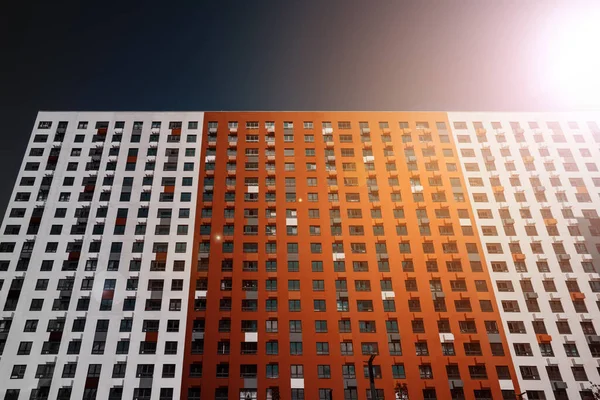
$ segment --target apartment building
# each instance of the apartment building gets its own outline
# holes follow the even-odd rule
[[[391,112],[39,112],[0,232],[0,399],[270,399],[317,400],[396,399],[395,385],[405,383],[409,399],[591,399],[591,383],[599,381],[600,338],[595,329],[600,312],[599,238],[600,173],[595,165],[600,155],[600,114]],[[375,391],[371,391],[366,361],[372,358]]]

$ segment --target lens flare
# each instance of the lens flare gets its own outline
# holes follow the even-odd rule
[[[548,56],[541,70],[545,72],[545,84],[552,89],[552,95],[564,97],[567,103],[577,107],[590,108],[600,108],[600,8],[584,10],[580,9],[566,14],[556,15],[548,31],[546,47],[548,51]]]

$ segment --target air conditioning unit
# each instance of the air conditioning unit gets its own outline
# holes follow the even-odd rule
[[[566,389],[567,387],[567,386],[566,382],[562,381],[554,381],[553,380],[552,385],[556,390],[561,389]]]
[[[600,343],[600,336],[596,335],[588,335],[587,338],[588,343],[592,344],[593,343]]]

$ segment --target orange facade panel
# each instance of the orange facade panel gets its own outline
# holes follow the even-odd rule
[[[196,231],[193,252],[198,255],[197,265],[192,268],[182,387],[183,394],[201,391],[203,397],[243,398],[247,396],[263,398],[276,387],[284,400],[297,396],[313,400],[330,393],[333,399],[364,398],[370,385],[362,369],[372,353],[378,370],[375,386],[385,397],[393,400],[395,383],[406,383],[410,398],[465,396],[472,399],[474,392],[500,399],[503,395],[499,379],[509,379],[502,387],[512,387],[520,393],[479,238],[473,232],[463,235],[459,221],[473,217],[459,163],[445,113],[348,113],[227,112],[205,114],[205,128],[219,126],[203,137],[203,155],[209,147],[215,156],[214,166],[201,157],[199,193],[203,193],[204,176],[215,176],[210,203],[198,196],[197,209],[211,208],[211,218],[197,214],[196,229],[210,225],[210,235]],[[190,377],[192,365],[202,364],[202,377]],[[236,141],[231,135],[232,122],[236,122]],[[226,166],[235,161],[236,169]]]

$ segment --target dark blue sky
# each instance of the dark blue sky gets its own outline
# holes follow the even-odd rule
[[[590,1],[395,0],[259,1],[190,1],[187,7],[175,2],[110,2],[70,1],[18,2],[14,9],[3,9],[0,23],[2,46],[0,82],[0,115],[3,143],[0,149],[0,210],[4,210],[13,185],[37,110],[454,110],[553,110],[574,108],[566,100],[550,96],[539,82],[539,33],[548,28],[550,14],[569,8],[597,7],[598,2]]]

